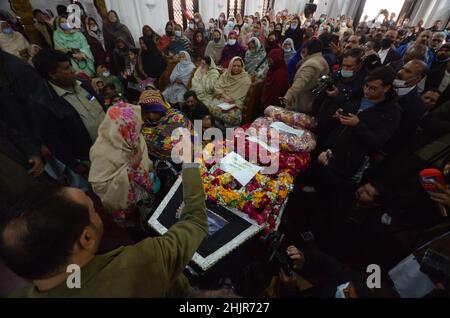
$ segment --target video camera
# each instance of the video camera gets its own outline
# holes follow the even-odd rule
[[[269,264],[274,266],[278,273],[281,268],[285,274],[289,276],[293,276],[293,273],[290,259],[285,251],[280,251],[284,237],[284,235],[277,231],[278,232],[273,232],[262,238],[262,239],[267,245],[268,251],[270,256],[269,259]]]
[[[333,73],[335,74],[322,76],[320,79],[320,83],[319,87],[318,87],[311,92],[315,96],[320,96],[324,95],[327,90],[332,90],[333,86],[337,86],[337,84],[339,80],[337,73]]]

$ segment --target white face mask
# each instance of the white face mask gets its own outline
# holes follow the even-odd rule
[[[181,31],[175,31],[175,36],[177,37],[181,37],[182,35]]]
[[[189,24],[189,28],[192,29],[194,29],[194,24]]]
[[[393,86],[396,88],[407,88],[406,83],[406,81],[398,79],[395,79],[393,83]]]
[[[98,27],[97,26],[93,26],[92,28],[91,26],[91,31],[96,32],[98,31]]]
[[[343,284],[338,286],[336,290],[335,297],[336,298],[345,299],[346,297],[344,292],[345,288],[346,290],[350,284],[350,281],[349,283]]]
[[[236,44],[236,39],[229,39],[228,44],[232,46]]]
[[[104,71],[106,72],[103,72],[103,77],[105,77],[105,78],[110,76],[112,74],[108,71]]]

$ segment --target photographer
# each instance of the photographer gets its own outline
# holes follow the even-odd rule
[[[396,95],[392,90],[395,73],[390,67],[382,67],[369,74],[364,81],[363,90],[364,94],[357,94],[342,104],[333,104],[332,107],[338,108],[334,115],[335,120],[333,127],[329,126],[331,132],[326,139],[325,143],[320,147],[321,151],[313,170],[321,196],[328,196],[325,201],[333,206],[346,191],[352,191],[359,182],[368,164],[370,154],[379,150],[391,137],[398,126],[401,114],[398,106],[395,101]],[[332,115],[328,120],[332,121]]]
[[[326,90],[326,97],[321,106],[318,116],[320,137],[326,137],[330,131],[334,122],[333,116],[338,108],[349,100],[356,93],[360,92],[364,79],[367,75],[367,70],[362,59],[364,55],[364,50],[357,48],[350,50],[344,54],[341,70],[333,76],[336,83],[337,84]]]
[[[281,297],[301,297],[324,298],[365,298],[388,297],[393,295],[384,292],[384,290],[369,289],[363,275],[353,270],[331,257],[318,251],[310,250],[299,251],[294,245],[287,248],[286,253],[289,257],[294,271],[290,277],[281,270],[279,277],[280,279],[280,289]],[[313,284],[313,287],[304,291],[300,291],[298,287],[299,274]]]

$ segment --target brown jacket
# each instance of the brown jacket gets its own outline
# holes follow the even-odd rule
[[[304,113],[312,114],[313,108],[314,97],[311,92],[318,86],[319,79],[323,76],[329,74],[329,67],[327,62],[322,55],[322,53],[317,53],[307,57],[301,62],[296,74],[293,84],[284,97],[290,102],[288,108],[288,109]]]
[[[52,48],[53,46],[52,34],[50,34],[46,26],[43,24],[36,22],[33,25],[36,30],[41,34],[43,40],[44,40],[47,47]],[[52,26],[50,25],[49,25],[50,27]]]

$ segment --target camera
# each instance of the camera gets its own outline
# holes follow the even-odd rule
[[[337,81],[338,81],[337,77],[334,73],[333,75],[326,75],[321,77],[319,87],[318,87],[311,92],[315,96],[320,96],[324,94],[327,90],[331,90],[333,87],[337,85]]]
[[[277,231],[278,232],[273,232],[261,239],[265,242],[268,249],[268,255],[270,255],[269,259],[269,263],[273,266],[277,274],[281,268],[285,274],[289,276],[293,276],[293,269],[292,271],[291,261],[285,251],[280,251],[284,237],[284,235]]]

